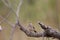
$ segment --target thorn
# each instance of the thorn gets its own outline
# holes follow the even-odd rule
[[[31,22],[29,25],[29,26],[31,30],[35,30],[35,28],[32,24]]]

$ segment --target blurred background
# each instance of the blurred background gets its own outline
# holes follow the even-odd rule
[[[43,23],[48,26],[50,26],[55,29],[58,30],[60,30],[60,0],[23,0],[22,6],[21,6],[19,14],[19,19],[22,25],[24,25],[24,27],[28,26],[28,25],[30,22],[33,23],[33,24],[38,32],[43,31],[40,26],[39,26],[37,22],[39,21]],[[2,2],[2,0],[0,0],[0,16],[4,17],[4,19],[5,17],[7,21],[8,20],[10,22],[15,24],[15,20],[16,22],[15,18],[16,16],[14,12]],[[0,17],[0,25],[1,25],[3,29],[0,33],[0,40],[9,40],[10,37],[11,27],[12,29],[11,25],[10,25],[5,21],[2,22],[3,18]],[[13,35],[13,40],[43,40],[43,38],[42,37],[38,38],[31,37],[27,37],[25,33],[20,30],[19,31],[19,27],[16,27]],[[13,9],[16,11],[17,7],[17,5],[18,5],[20,0],[10,0],[9,1],[11,4]],[[58,40],[56,39],[49,38],[48,40],[50,39],[51,40]],[[7,0],[3,0],[6,1],[8,5],[8,2],[7,1],[9,0]],[[44,40],[47,40],[47,38],[44,38]]]

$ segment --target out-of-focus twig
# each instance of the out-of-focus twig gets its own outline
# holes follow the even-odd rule
[[[0,0],[8,7],[12,6],[11,5],[10,1],[8,0]]]
[[[15,28],[16,28],[16,25],[19,21],[18,17],[19,19],[19,13],[23,0],[20,0],[19,5],[18,3],[17,9],[15,15],[16,13],[16,22],[14,27],[12,27],[10,36],[10,40],[12,40]]]
[[[0,19],[1,18],[10,25],[13,26],[15,24],[13,24],[6,19],[0,15]]]
[[[17,7],[16,14],[19,18],[19,12],[21,8],[21,6],[23,2],[23,0],[20,0],[20,1]]]
[[[4,19],[2,21],[2,22],[0,22],[0,23],[5,22],[4,21],[6,22],[13,27],[14,27],[14,24],[13,24],[6,19],[0,15],[0,18]],[[3,32],[2,34],[4,38],[4,40],[6,40],[5,34]]]
[[[9,0],[2,0],[3,3],[10,9],[16,14],[16,22],[14,26],[12,26],[10,37],[10,39],[8,40],[12,40],[15,28],[16,28],[16,24],[17,24],[19,20],[18,21],[19,15],[19,11],[20,11],[23,0],[20,0],[20,1],[17,7],[17,10],[15,11],[12,6]],[[6,21],[11,25],[13,25],[9,22],[4,18],[3,22],[5,20]]]
[[[11,0],[1,0],[5,5],[15,13],[16,13],[12,6],[11,2],[9,1]]]

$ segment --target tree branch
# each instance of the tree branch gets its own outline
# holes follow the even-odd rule
[[[51,37],[55,38],[60,39],[60,32],[58,32],[50,27],[51,26],[47,26],[39,22],[38,24],[39,24],[44,31],[42,32],[35,32],[36,30],[35,31],[33,30],[34,31],[29,30],[23,26],[19,23],[18,24],[19,28],[20,26],[20,30],[22,30],[27,36],[32,37],[43,37],[44,34],[44,37]],[[32,26],[31,26],[31,27],[35,28]]]
[[[10,40],[12,40],[15,29],[17,25],[16,24],[18,23],[19,19],[18,20],[19,16],[19,13],[23,0],[20,0],[19,4],[18,4],[16,12],[13,10],[14,11],[16,15],[16,20],[15,25],[16,26],[12,27],[11,31]]]
[[[9,0],[1,0],[7,7],[11,7],[11,4]]]
[[[4,22],[4,21],[8,23],[9,25],[14,26],[14,24],[10,22],[5,18],[0,15],[0,18],[4,19],[1,21]],[[1,23],[1,22],[0,21],[0,23]]]
[[[19,28],[20,26],[20,30],[22,30],[27,36],[32,37],[42,37],[40,36],[45,35],[43,32],[39,33],[40,32],[35,32],[36,30],[32,32],[32,31],[27,29],[20,24],[18,23]]]
[[[49,26],[44,26],[44,25],[40,23],[38,24],[42,27],[45,27],[43,28],[41,29],[44,29],[45,33],[46,33],[46,36],[51,37],[57,38],[60,39],[60,32],[57,31],[53,29]],[[46,28],[45,30],[44,28]]]

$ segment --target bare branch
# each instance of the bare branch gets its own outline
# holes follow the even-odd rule
[[[15,13],[16,13],[12,6],[11,2],[8,0],[1,0],[5,5]]]
[[[41,26],[42,29],[44,29],[44,32],[33,32],[34,30],[33,31],[27,30],[25,27],[18,23],[19,28],[20,27],[20,30],[22,30],[26,35],[30,37],[43,37],[44,34],[44,37],[48,37],[49,38],[49,37],[57,38],[57,39],[60,39],[60,32],[57,32],[57,31],[51,28],[50,28],[50,26],[46,26],[46,25],[39,23],[40,26]],[[36,30],[35,30],[36,31]]]
[[[12,6],[11,5],[10,1],[8,0],[0,0],[8,7]]]
[[[47,37],[51,37],[60,39],[60,32],[57,31],[53,29],[49,26],[44,25],[40,23],[38,24],[40,25],[42,29],[44,29],[45,32]]]
[[[10,35],[10,39],[8,40],[12,40],[13,39],[13,35],[15,31],[15,29],[17,25],[16,24],[12,27]]]
[[[16,16],[19,17],[19,11],[20,11],[23,0],[20,0],[19,4],[18,4],[16,12]]]
[[[32,37],[42,37],[40,36],[45,35],[43,32],[39,33],[40,32],[33,32],[30,30],[28,30],[20,24],[18,24],[20,28],[20,30],[22,30],[27,36]]]
[[[6,22],[12,26],[14,26],[14,24],[13,24],[0,15],[0,19],[1,18]]]
[[[10,16],[11,12],[11,9],[7,15],[6,14],[6,19]],[[0,24],[4,22],[5,20],[4,18],[1,22],[0,20]],[[2,17],[2,16],[1,15],[1,17]]]
[[[16,16],[16,22],[14,27],[12,27],[10,36],[10,40],[12,40],[15,28],[16,28],[16,25],[19,21],[18,17],[19,19],[19,12],[23,1],[21,0],[20,0],[19,4],[18,4],[16,12],[13,10],[15,12]]]

